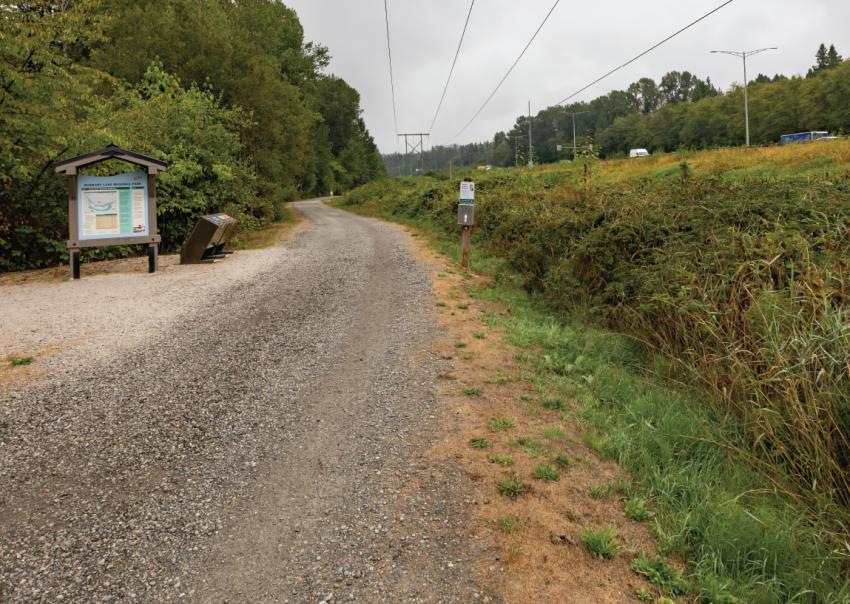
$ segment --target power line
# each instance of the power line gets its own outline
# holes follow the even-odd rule
[[[394,87],[394,81],[392,60],[390,38],[390,30],[388,14],[387,0],[384,0],[385,17],[386,27],[387,46],[390,75],[390,81],[392,94],[393,110],[394,124],[395,132],[398,133],[398,127],[395,92]]]
[[[443,92],[429,130],[429,132],[432,132],[443,103],[451,80],[466,33],[471,15],[476,0],[471,0],[469,9],[463,29],[463,30],[451,67]]]
[[[496,94],[506,80],[532,44],[541,30],[552,14],[561,0],[556,0],[536,31],[517,58],[479,109],[467,123],[451,140],[455,140],[473,123]]]
[[[712,15],[733,2],[735,0],[728,0],[712,10],[669,36],[636,56],[625,63],[613,69],[604,75],[558,102],[557,105],[561,105],[605,79],[611,75],[636,61],[659,47]]]

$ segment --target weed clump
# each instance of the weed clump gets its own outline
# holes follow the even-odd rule
[[[499,493],[504,496],[514,498],[518,497],[529,491],[529,486],[523,483],[516,474],[510,474],[502,479],[499,483],[498,486]]]
[[[546,464],[539,464],[532,473],[533,478],[543,481],[552,482],[560,480],[560,473],[554,468]]]
[[[648,508],[646,500],[641,497],[632,497],[627,499],[625,505],[625,516],[630,520],[637,522],[643,522],[650,519],[652,517],[652,513]]]
[[[586,527],[581,532],[581,538],[590,553],[595,557],[601,559],[613,559],[619,553],[620,545],[614,529],[609,527],[608,528],[594,529],[590,527]]]
[[[558,453],[552,458],[552,462],[561,469],[565,469],[569,467],[571,463],[570,458],[568,454],[562,451]]]
[[[682,596],[691,593],[691,586],[684,578],[682,572],[672,566],[659,556],[650,559],[644,552],[640,552],[632,563],[632,570],[645,577],[653,585],[659,588],[663,593],[674,596]]]
[[[566,405],[563,400],[557,399],[547,399],[542,402],[542,406],[547,409],[552,410],[562,411],[566,410]]]
[[[514,427],[515,423],[511,420],[506,418],[497,418],[491,420],[489,424],[490,429],[493,433],[506,431]]]
[[[509,466],[513,465],[514,461],[512,455],[491,455],[488,460],[492,463],[504,466]]]
[[[497,521],[500,528],[504,531],[508,533],[513,532],[517,527],[519,523],[519,518],[516,516],[502,516]]]

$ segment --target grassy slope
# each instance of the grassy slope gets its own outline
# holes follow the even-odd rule
[[[531,363],[549,390],[577,398],[582,404],[581,416],[588,426],[588,439],[600,453],[615,459],[634,474],[642,494],[651,502],[656,514],[656,533],[663,551],[686,558],[695,583],[692,594],[711,602],[847,601],[847,550],[831,519],[842,514],[826,493],[799,494],[799,488],[782,488],[793,468],[777,471],[754,449],[749,419],[696,387],[672,387],[670,377],[682,374],[658,356],[648,355],[635,341],[566,316],[564,311],[577,305],[595,310],[594,323],[611,323],[610,313],[599,315],[599,303],[590,294],[570,307],[545,280],[523,271],[516,255],[534,255],[521,229],[505,235],[491,225],[480,229],[474,269],[496,275],[498,286],[480,292],[510,306],[514,313],[504,324],[515,343],[529,348]],[[610,162],[592,165],[586,178],[584,166],[538,168],[534,173],[499,171],[479,177],[479,209],[496,208],[495,199],[510,196],[502,203],[516,213],[527,207],[540,213],[558,214],[559,195],[578,205],[576,190],[638,190],[656,202],[670,193],[664,181],[684,182],[694,174],[750,186],[805,187],[850,174],[850,144],[843,142],[785,148],[721,151],[663,156],[647,160]],[[455,236],[450,221],[455,184],[434,178],[372,184],[356,192],[347,200],[360,210],[429,228],[437,245],[455,247]],[[569,255],[574,244],[561,230],[561,240],[551,244],[550,256]],[[637,201],[634,211],[647,213],[646,206]],[[503,243],[511,237],[518,243],[512,247]]]

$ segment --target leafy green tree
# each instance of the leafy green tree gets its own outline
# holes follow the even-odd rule
[[[172,167],[160,178],[160,227],[167,250],[178,246],[198,213],[225,210],[237,215],[247,229],[279,216],[281,201],[360,184],[384,173],[380,155],[360,116],[359,94],[341,80],[321,74],[328,63],[328,49],[304,41],[303,30],[294,12],[276,0],[164,0],[99,2],[95,0],[4,2],[0,19],[0,270],[45,266],[64,259],[67,234],[67,183],[52,172],[55,160],[114,142],[168,160]],[[96,253],[121,255],[129,250],[117,248]]]
[[[32,1],[25,4],[4,7],[0,24],[0,271],[24,267],[40,267],[52,264],[65,254],[64,240],[67,236],[67,198],[65,185],[53,173],[52,164],[66,154],[81,151],[91,140],[92,134],[87,122],[100,110],[102,102],[94,91],[110,84],[109,77],[75,64],[70,56],[72,48],[90,44],[97,40],[93,2],[78,2],[74,11],[59,10],[51,1]]]

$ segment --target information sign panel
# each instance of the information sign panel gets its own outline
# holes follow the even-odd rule
[[[470,204],[474,202],[475,194],[475,183],[468,181],[464,181],[460,183],[460,202]]]
[[[147,175],[141,171],[110,176],[85,176],[81,175],[77,177],[78,230],[80,240],[92,240],[122,237],[144,237],[149,235],[148,212],[149,196]]]

